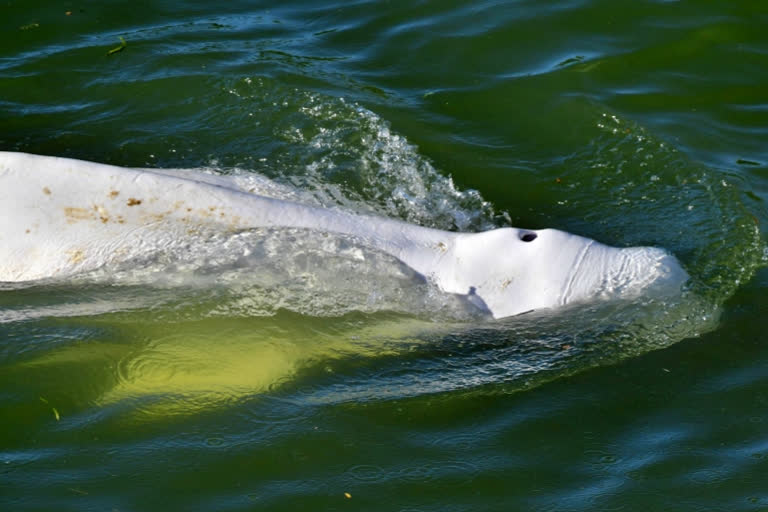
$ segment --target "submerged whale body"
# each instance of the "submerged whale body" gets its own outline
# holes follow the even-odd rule
[[[477,233],[456,233],[421,227],[396,220],[312,206],[250,193],[215,177],[196,172],[123,168],[71,159],[0,151],[0,282],[19,282],[70,276],[137,258],[144,252],[179,243],[203,233],[238,232],[260,228],[299,228],[354,237],[372,248],[390,254],[447,293],[463,295],[496,318],[597,299],[631,297],[649,293],[677,293],[688,277],[674,256],[662,249],[650,247],[614,248],[580,236],[552,229],[534,230],[503,228]]]

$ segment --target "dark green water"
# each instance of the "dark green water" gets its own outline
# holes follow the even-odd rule
[[[195,288],[125,280],[64,282],[20,288],[0,285],[0,510],[361,510],[404,511],[551,510],[768,510],[768,283],[764,245],[768,192],[768,8],[766,2],[582,1],[546,2],[254,2],[54,3],[9,0],[0,7],[0,149],[66,156],[126,166],[200,168],[272,179],[288,195],[447,229],[476,230],[505,225],[560,228],[619,246],[662,245],[678,256],[692,277],[688,291],[676,301],[590,306],[496,322],[468,318],[423,287],[411,290],[387,264],[346,275],[348,260],[306,266],[304,280],[244,289],[235,282]],[[122,36],[128,46],[108,57]]]

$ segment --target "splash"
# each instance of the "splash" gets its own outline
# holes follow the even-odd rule
[[[226,92],[237,99],[236,105],[242,122],[253,126],[255,117],[259,126],[266,125],[265,135],[270,136],[270,143],[251,168],[279,182],[290,184],[301,190],[300,195],[290,194],[326,207],[339,206],[356,211],[368,211],[425,226],[448,230],[479,231],[498,227],[508,222],[508,214],[497,212],[476,190],[458,190],[450,177],[442,174],[404,137],[394,132],[387,121],[358,104],[312,92],[286,88],[266,77],[241,80],[227,88]],[[220,160],[214,159],[211,164],[218,165]]]
[[[695,164],[668,144],[655,138],[639,125],[612,114],[602,114],[596,124],[600,133],[593,142],[590,156],[578,162],[573,161],[572,177],[582,183],[586,182],[586,174],[592,175],[589,184],[598,191],[587,198],[583,192],[576,190],[571,195],[571,206],[590,201],[584,221],[610,227],[610,232],[621,237],[627,245],[639,245],[650,241],[671,250],[683,260],[693,279],[691,290],[717,307],[725,301],[763,265],[761,256],[766,247],[760,235],[757,219],[744,204],[744,192],[734,176]]]

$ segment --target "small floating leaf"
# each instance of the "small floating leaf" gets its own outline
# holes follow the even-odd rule
[[[345,498],[350,499],[351,499],[351,494],[347,492],[344,493]]]
[[[123,37],[121,35],[119,38],[121,42],[121,45],[108,51],[106,55],[109,56],[121,51],[125,48],[126,48],[127,44]]]
[[[46,404],[50,403],[48,401],[48,400],[41,396],[39,398],[41,402],[42,402]]]
[[[37,28],[39,28],[40,25],[37,23],[28,23],[30,24],[23,25],[18,28],[21,30],[29,30]]]
[[[59,413],[55,407],[51,409],[53,410],[54,416],[57,421],[61,420],[60,419],[60,417]]]

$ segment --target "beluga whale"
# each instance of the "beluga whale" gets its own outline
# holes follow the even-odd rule
[[[679,293],[689,276],[670,252],[656,247],[615,248],[585,237],[554,229],[524,229],[505,227],[477,233],[442,231],[379,216],[317,206],[251,193],[216,177],[196,171],[127,168],[60,157],[42,156],[16,152],[0,152],[0,282],[18,283],[65,278],[136,259],[146,252],[169,246],[182,246],[185,240],[211,233],[234,233],[265,228],[299,228],[316,232],[351,236],[372,248],[392,256],[446,293],[462,295],[496,319],[544,309],[553,309],[576,303],[657,293]]]

